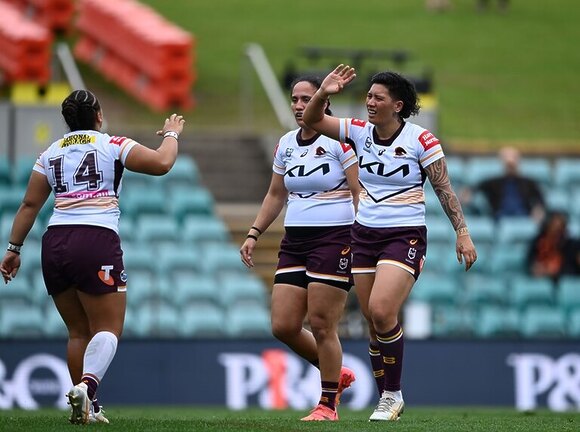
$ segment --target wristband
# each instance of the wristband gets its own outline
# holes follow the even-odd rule
[[[8,244],[7,251],[9,251],[15,253],[19,255],[21,250],[22,244],[20,244],[20,245],[9,242]]]
[[[261,235],[263,234],[262,230],[261,230],[255,226],[251,226],[251,229],[253,229],[259,233]]]
[[[177,132],[173,131],[168,131],[163,134],[163,138],[172,137],[178,141],[179,135]]]
[[[253,240],[258,241],[258,237],[254,235],[250,234],[249,235],[248,233],[247,238],[255,239]]]
[[[469,235],[469,232],[467,227],[463,227],[456,230],[457,237],[458,236],[462,236]]]

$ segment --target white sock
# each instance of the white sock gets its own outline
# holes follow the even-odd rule
[[[116,336],[112,333],[107,331],[100,331],[91,340],[87,346],[84,357],[83,375],[88,374],[92,375],[98,378],[99,382],[102,379],[115,355],[118,341]]]

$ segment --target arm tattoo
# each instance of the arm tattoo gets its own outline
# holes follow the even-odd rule
[[[444,157],[427,166],[425,170],[430,181],[443,209],[449,219],[455,230],[466,227],[465,219],[463,213],[460,202],[452,188],[448,174],[446,163]]]

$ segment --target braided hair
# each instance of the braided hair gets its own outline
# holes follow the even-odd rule
[[[97,113],[101,110],[99,102],[97,98],[92,92],[85,90],[75,90],[62,102],[62,114],[71,131],[84,130],[95,130],[97,123]]]

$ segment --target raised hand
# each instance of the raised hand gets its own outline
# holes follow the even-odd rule
[[[321,91],[327,95],[336,94],[340,92],[349,83],[356,78],[355,69],[347,65],[340,64],[329,74],[325,78],[322,83],[321,87]]]

